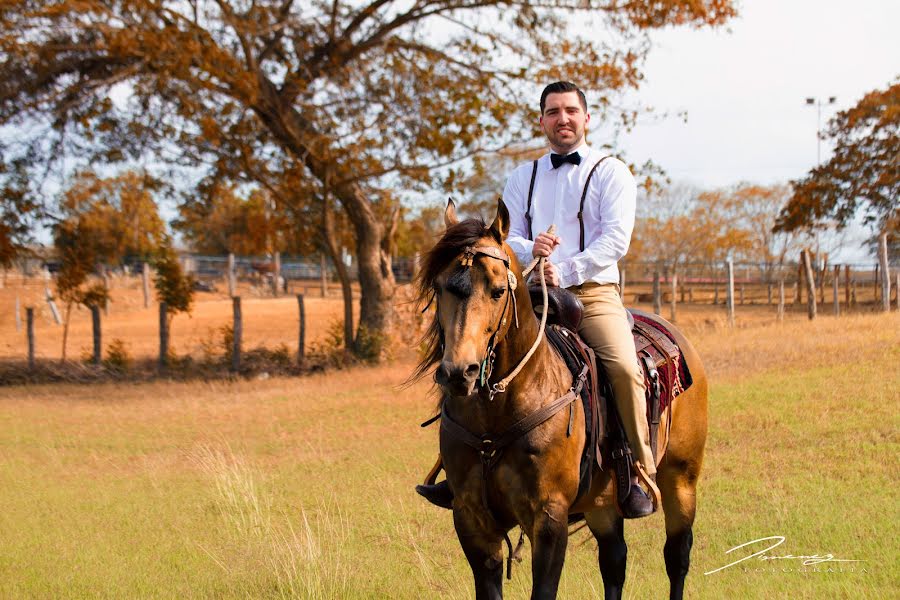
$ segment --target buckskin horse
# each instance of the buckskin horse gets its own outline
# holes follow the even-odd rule
[[[572,402],[575,378],[540,330],[518,260],[505,240],[509,230],[509,215],[502,201],[489,228],[479,219],[458,220],[451,200],[445,214],[448,230],[425,257],[417,282],[420,302],[437,303],[427,336],[427,353],[412,378],[420,377],[434,369],[441,396],[440,451],[451,491],[454,528],[474,576],[476,598],[502,599],[503,541],[513,553],[508,532],[519,525],[532,546],[532,598],[555,598],[567,548],[570,515],[582,515],[599,546],[599,565],[606,598],[621,598],[625,575],[627,550],[622,519],[615,506],[615,479],[609,469],[594,463],[589,490],[579,496],[579,464],[586,442],[585,411],[580,402]],[[658,441],[658,475],[667,539],[663,552],[672,598],[681,598],[689,565],[697,486],[707,431],[707,382],[699,357],[689,342],[671,325],[661,320],[678,344],[694,382],[662,413],[660,429],[668,439]]]

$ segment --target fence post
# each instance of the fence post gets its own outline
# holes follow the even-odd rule
[[[279,284],[281,276],[281,257],[280,252],[274,252],[274,266],[272,286],[273,286],[273,296],[278,298],[279,294]]]
[[[840,268],[839,265],[834,265],[833,288],[834,316],[840,316],[839,290]]]
[[[729,327],[734,327],[735,323],[734,289],[734,273],[733,260],[728,258],[727,265],[727,282],[726,297],[728,320]]]
[[[783,322],[784,317],[785,297],[784,281],[782,277],[779,282],[779,294],[778,298],[777,319],[779,323]]]
[[[849,309],[851,303],[850,289],[851,275],[851,268],[849,264],[844,266],[845,284],[845,303]]]
[[[100,311],[99,307],[95,305],[91,305],[90,308],[92,319],[93,343],[93,357],[92,361],[94,365],[100,365],[102,358],[102,339],[101,328]]]
[[[144,308],[149,308],[150,296],[149,282],[150,278],[150,269],[149,265],[146,261],[143,263],[142,274],[142,284],[144,303]]]
[[[857,283],[855,278],[851,280],[851,297],[850,306],[855,306],[857,301]]]
[[[719,300],[719,290],[718,269],[714,266],[712,270],[712,274],[714,290],[714,295],[713,304],[718,306]]]
[[[878,258],[879,262],[875,264],[874,270],[874,274],[873,287],[874,291],[875,301],[877,304],[880,287],[879,283],[880,251],[879,247],[879,256]]]
[[[767,282],[767,304],[770,305],[772,304],[773,292],[773,286],[771,282]]]
[[[879,256],[881,263],[882,280],[881,284],[882,306],[884,312],[890,312],[890,286],[891,286],[887,244],[887,233],[880,235],[879,246]]]
[[[305,335],[306,331],[305,312],[304,298],[303,294],[298,294],[297,296],[299,315],[299,328],[298,351],[298,363],[302,365],[305,360]]]
[[[233,337],[232,360],[232,371],[236,372],[240,370],[241,348],[242,326],[241,301],[240,295],[232,298],[233,302]]]
[[[35,347],[34,324],[34,311],[33,307],[26,307],[26,323],[27,333],[28,355],[28,368],[33,371],[35,367]]]
[[[828,272],[828,253],[823,253],[820,276],[819,279],[819,289],[820,301],[824,307],[825,301],[825,279]]]
[[[900,311],[900,271],[896,274],[895,291],[895,297],[897,310]]]
[[[802,250],[801,255],[806,279],[807,291],[807,301],[808,317],[810,321],[816,319],[816,301],[815,284],[811,261],[811,254],[809,250]]]
[[[678,276],[677,272],[673,272],[671,282],[672,290],[672,294],[670,306],[671,318],[671,322],[675,323],[676,321],[677,288],[678,282]]]
[[[653,277],[653,295],[654,313],[658,315],[661,313],[661,300],[660,277],[659,271],[655,269]]]
[[[20,333],[22,324],[21,321],[21,316],[20,297],[17,291],[15,298],[15,321],[16,331]]]
[[[167,367],[168,361],[168,354],[169,334],[168,327],[167,306],[167,302],[160,302],[159,307],[159,366],[162,371]]]
[[[236,294],[236,282],[235,261],[235,257],[234,253],[228,253],[227,272],[226,274],[229,297],[234,297]]]
[[[320,270],[321,280],[321,294],[323,298],[327,297],[328,291],[328,282],[326,258],[324,252],[321,255],[321,266]]]
[[[744,299],[745,285],[743,281],[742,281],[739,288],[739,292],[740,304],[744,305],[745,301]]]

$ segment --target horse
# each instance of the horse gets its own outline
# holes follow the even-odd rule
[[[509,231],[509,213],[500,199],[495,218],[489,227],[480,219],[458,220],[452,199],[445,210],[446,232],[424,258],[416,284],[420,303],[436,303],[435,314],[425,337],[427,351],[412,377],[419,378],[432,371],[441,393],[440,451],[451,491],[454,529],[473,575],[477,599],[502,599],[503,541],[512,549],[508,533],[518,525],[532,546],[532,598],[556,598],[567,546],[570,515],[581,515],[598,543],[599,565],[606,599],[620,598],[625,578],[627,549],[622,518],[616,508],[614,482],[610,470],[594,464],[590,488],[578,498],[579,463],[586,441],[584,410],[579,402],[570,402],[575,378],[544,336],[535,346],[540,327],[516,255],[505,242]],[[697,482],[700,474],[707,429],[707,380],[698,354],[677,328],[659,319],[674,335],[694,381],[663,414],[659,431],[668,431],[667,442],[658,456],[657,480],[665,517],[666,539],[664,554],[671,598],[682,598],[693,539]]]

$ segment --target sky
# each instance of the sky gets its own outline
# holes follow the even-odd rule
[[[765,184],[784,182],[803,176],[817,161],[817,109],[804,103],[807,97],[836,97],[836,104],[822,106],[822,126],[836,111],[852,107],[868,90],[883,89],[900,75],[900,2],[883,0],[836,1],[832,0],[745,0],[739,7],[739,15],[721,30],[672,28],[653,34],[654,45],[645,68],[646,82],[636,97],[660,111],[687,111],[687,123],[674,116],[664,120],[646,119],[620,141],[631,160],[639,164],[649,157],[662,166],[673,180],[692,182],[704,188],[730,185],[743,181]],[[822,159],[826,161],[831,149],[822,142]]]
[[[633,98],[654,108],[654,113],[669,113],[669,117],[643,116],[631,133],[622,135],[618,143],[632,163],[640,164],[649,158],[662,167],[673,182],[688,182],[705,189],[747,182],[766,184],[784,183],[802,177],[817,162],[817,108],[806,104],[807,96],[827,101],[833,95],[836,103],[821,106],[821,127],[837,112],[851,107],[868,91],[883,89],[900,76],[900,1],[860,0],[852,2],[829,0],[746,0],[739,5],[739,16],[720,29],[669,28],[652,34],[653,46],[644,69],[645,82]],[[874,260],[862,243],[869,233],[857,224],[849,228],[834,259],[855,262]],[[821,159],[827,160],[832,150],[826,141],[821,142]]]

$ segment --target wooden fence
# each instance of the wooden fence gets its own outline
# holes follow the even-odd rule
[[[762,305],[771,306],[776,320],[782,320],[787,306],[805,306],[810,320],[825,311],[836,316],[858,310],[891,310],[892,305],[900,311],[900,271],[889,266],[885,252],[880,263],[872,265],[829,265],[804,251],[798,262],[778,266],[742,263],[685,264],[673,269],[657,264],[624,261],[620,266],[621,292],[626,305],[651,303],[655,312],[677,322],[679,305],[720,305],[725,308],[729,325],[733,325],[741,306]],[[52,294],[53,282],[50,275],[31,277],[20,274],[3,273],[0,283],[0,298],[15,293],[14,316],[16,332],[22,329],[21,313],[24,307],[28,364],[33,370],[35,358],[35,311],[39,297],[46,305],[55,322],[61,325],[61,316]],[[232,343],[230,368],[236,372],[241,369],[243,325],[243,316],[240,291],[250,292],[258,298],[260,294],[259,279],[237,269],[242,261],[233,257],[221,257],[226,270],[211,274],[207,269],[205,277],[219,277],[232,298]],[[309,278],[281,279],[279,285],[269,287],[270,282],[263,280],[263,292],[271,296],[284,295],[286,289],[304,290],[296,294],[299,329],[297,333],[298,347],[296,360],[301,363],[305,360],[306,332],[305,296],[313,295],[322,297],[338,295],[324,264],[320,262],[318,271],[309,271]],[[102,351],[102,320],[110,307],[90,307],[93,336],[91,363],[100,364]],[[167,307],[162,303],[159,307],[159,369],[166,370],[170,345]],[[150,303],[151,289],[149,268],[144,264],[137,275],[116,275],[102,279],[107,286],[122,285],[122,277],[139,277],[145,308]],[[276,281],[295,261],[282,261],[276,256],[271,280]],[[410,277],[415,271],[415,259],[406,264]]]

